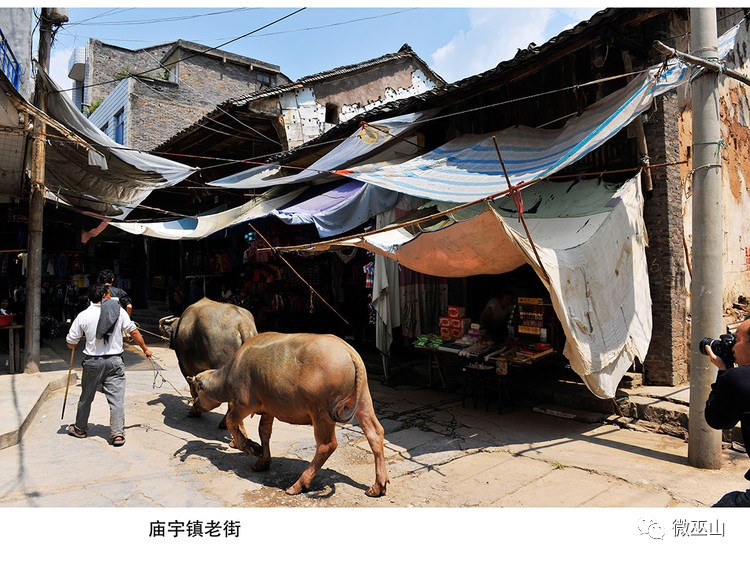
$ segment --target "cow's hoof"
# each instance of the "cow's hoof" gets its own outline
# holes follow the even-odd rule
[[[386,492],[386,489],[384,485],[382,486],[376,483],[372,486],[365,492],[366,496],[371,497],[378,497],[385,496]]]
[[[268,460],[258,459],[251,467],[251,469],[256,472],[260,472],[269,470],[271,462],[272,461]]]
[[[243,447],[243,451],[248,454],[252,454],[254,456],[259,457],[263,455],[263,446],[255,442],[250,439],[248,439]]]
[[[297,495],[303,492],[305,490],[304,489],[301,483],[297,482],[292,486],[286,489],[285,492],[289,495]]]

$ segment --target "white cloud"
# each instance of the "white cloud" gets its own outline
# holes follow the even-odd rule
[[[446,44],[436,50],[431,56],[433,69],[450,82],[494,68],[499,63],[513,58],[519,48],[526,49],[532,42],[540,45],[561,31],[565,25],[573,25],[586,18],[596,11],[595,9],[570,9],[536,8],[528,9],[506,8],[494,9],[469,9],[470,26],[468,30],[461,30]]]
[[[50,57],[49,73],[52,79],[64,90],[69,90],[65,92],[70,98],[71,95],[70,88],[72,88],[72,81],[67,77],[69,61],[72,54],[72,49],[54,49]]]

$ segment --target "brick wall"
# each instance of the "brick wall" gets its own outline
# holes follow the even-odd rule
[[[179,63],[179,83],[181,92],[185,100],[194,99],[197,103],[204,104],[208,103],[214,106],[229,99],[257,91],[257,71],[245,66],[240,66],[229,63],[223,63],[219,60],[197,56]],[[189,53],[181,52],[180,57],[186,57]]]
[[[132,51],[106,45],[97,40],[90,40],[88,47],[87,83],[90,87],[86,90],[86,103],[91,104],[101,101],[112,92],[124,72],[137,73],[144,72],[158,67],[158,62],[168,49],[168,45],[148,48],[138,51]]]
[[[178,79],[176,83],[159,78],[163,73],[158,63],[171,45],[150,48],[143,51],[132,51],[106,45],[93,39],[90,43],[89,83],[93,85],[88,92],[87,104],[104,100],[114,89],[123,73],[128,71],[132,74],[146,72],[154,77],[134,79],[131,95],[128,127],[130,131],[129,146],[142,150],[151,150],[200,118],[219,104],[229,99],[257,91],[258,70],[246,65],[235,64],[181,50],[176,53],[177,58],[186,60],[179,62]]]
[[[198,105],[194,100],[184,95],[184,91],[177,85],[169,82],[159,81],[148,82],[141,80],[133,80],[129,119],[130,142],[129,146],[141,150],[150,150],[157,146],[180,130],[199,119],[213,107],[209,104]]]
[[[689,327],[687,321],[687,299],[684,242],[682,188],[680,170],[676,165],[652,169],[653,192],[647,195],[644,205],[644,216],[649,238],[649,245],[646,251],[649,270],[652,305],[653,329],[651,343],[644,365],[645,383],[653,385],[675,385],[687,382],[688,376],[687,350],[689,339]],[[673,92],[660,97],[655,101],[656,109],[645,127],[651,162],[675,162],[680,160],[679,137],[680,108],[677,94]]]

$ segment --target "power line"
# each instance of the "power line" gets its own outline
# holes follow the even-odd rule
[[[305,10],[307,8],[300,8],[271,22],[242,35],[229,40],[214,47],[209,47],[204,50],[197,52],[177,60],[172,64],[180,63],[216,50],[247,37],[257,32],[270,27]],[[131,75],[136,78],[141,77],[148,77],[147,73],[162,70],[161,66],[153,68]],[[88,84],[82,87],[87,88],[118,82],[123,78],[117,78],[93,84]],[[75,90],[76,88],[63,89],[58,91],[62,92]]]
[[[226,10],[201,14],[197,14],[159,18],[146,19],[142,20],[125,20],[113,22],[97,22],[94,24],[86,23],[98,17],[104,17],[106,13],[78,22],[71,24],[75,26],[81,26],[96,25],[97,27],[104,26],[133,25],[144,25],[178,21],[182,21],[212,16],[245,11],[259,8],[235,8]]]
[[[221,104],[217,104],[217,109],[238,123],[257,135],[259,139],[265,140],[273,144],[281,145],[280,142],[269,137],[245,123],[235,117],[222,108]],[[163,98],[172,101],[164,93],[157,90],[141,78],[134,76],[135,79],[152,91],[162,96]],[[206,118],[220,126],[225,126],[231,130],[237,130],[237,132],[246,132],[240,131],[222,123],[210,116],[211,110],[208,110]],[[196,94],[201,97],[213,106],[213,102],[200,92],[188,84],[184,84],[189,89]],[[220,133],[222,131],[216,130],[199,123],[198,125],[214,132]],[[145,54],[158,62],[152,54],[144,50],[140,50]],[[246,140],[254,140],[254,138],[249,138]]]

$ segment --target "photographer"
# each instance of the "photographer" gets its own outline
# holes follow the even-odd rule
[[[750,417],[750,319],[745,319],[735,331],[736,340],[732,348],[734,355],[734,364],[727,364],[724,359],[716,355],[710,345],[705,345],[704,351],[719,370],[706,403],[705,418],[708,425],[715,429],[730,429],[743,419],[743,437],[746,446],[750,446],[748,441]],[[733,491],[725,496],[713,506],[750,506],[750,489],[743,492]]]

